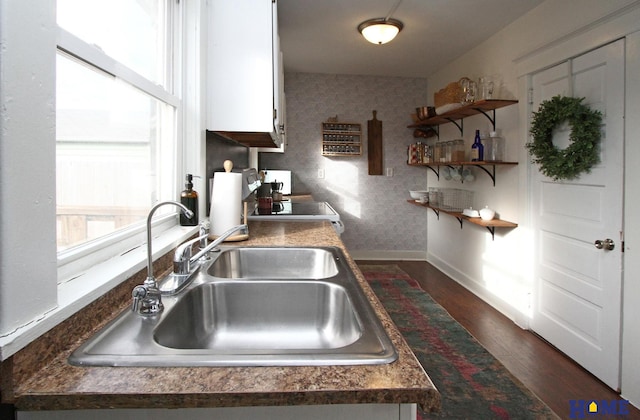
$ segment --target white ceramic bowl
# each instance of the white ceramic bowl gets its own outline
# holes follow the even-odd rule
[[[410,193],[411,198],[415,199],[417,200],[422,198],[423,197],[427,197],[428,195],[428,191],[418,190],[411,190]]]
[[[481,219],[487,221],[492,220],[495,216],[495,211],[487,207],[483,208],[479,212]]]

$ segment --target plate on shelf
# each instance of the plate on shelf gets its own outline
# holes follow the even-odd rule
[[[467,208],[469,209],[464,209],[462,213],[465,216],[473,218],[479,218],[480,216],[479,211],[471,208]]]

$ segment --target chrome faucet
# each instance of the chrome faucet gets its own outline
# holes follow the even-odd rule
[[[147,218],[147,277],[142,285],[135,286],[132,292],[133,301],[132,310],[142,315],[154,315],[160,313],[164,308],[161,298],[161,294],[156,280],[153,274],[152,243],[151,226],[151,220],[154,213],[161,206],[170,204],[180,207],[184,215],[190,219],[194,216],[194,213],[181,203],[173,201],[167,201],[156,204],[150,211]]]
[[[176,249],[173,262],[173,271],[162,283],[160,287],[160,292],[165,295],[172,295],[177,293],[185,287],[189,282],[195,270],[192,269],[192,265],[199,260],[207,258],[207,253],[216,249],[223,242],[236,232],[240,231],[244,234],[248,234],[248,224],[242,224],[233,227],[223,233],[211,243],[206,244],[206,239],[209,234],[207,229],[201,229],[200,236],[185,242]],[[196,254],[192,256],[192,245],[197,242],[200,242],[200,249]]]

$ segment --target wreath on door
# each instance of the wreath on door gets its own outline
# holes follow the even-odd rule
[[[534,112],[531,131],[532,141],[525,145],[532,156],[532,162],[540,165],[540,171],[545,175],[555,180],[564,179],[568,180],[573,179],[584,172],[589,172],[593,166],[599,162],[599,144],[601,136],[601,129],[602,115],[599,111],[591,109],[582,103],[585,98],[576,98],[557,95],[548,100],[542,102],[537,112]],[[568,122],[571,129],[570,144],[567,148],[561,149],[553,144],[553,130],[564,121]]]

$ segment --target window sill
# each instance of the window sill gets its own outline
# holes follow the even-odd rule
[[[58,306],[39,319],[33,321],[0,338],[0,361],[5,360],[54,327],[145,267],[147,263],[146,243],[129,252],[96,265],[75,279],[58,285]],[[197,232],[197,227],[187,227],[175,226],[163,232],[153,239],[154,260],[168,252]]]

